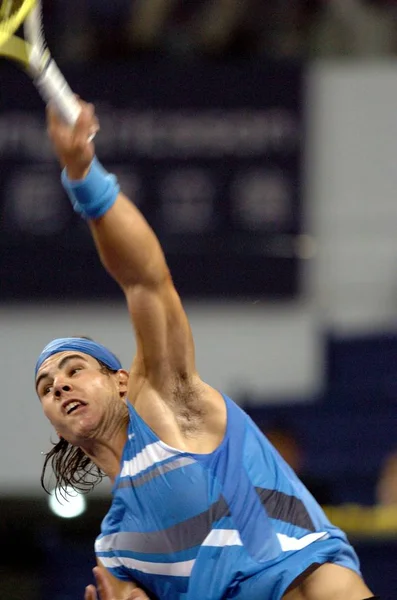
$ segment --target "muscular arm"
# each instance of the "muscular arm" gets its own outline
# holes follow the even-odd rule
[[[185,377],[195,373],[193,341],[188,321],[170,276],[162,250],[156,236],[141,213],[121,192],[114,204],[102,217],[88,221],[102,263],[109,273],[119,284],[124,291],[137,339],[137,356],[133,367],[156,388],[160,388],[170,373],[177,373]],[[75,128],[71,130],[60,121],[54,112],[49,111],[49,132],[62,165],[66,167],[69,179],[84,179],[94,156],[94,145],[87,141],[95,124],[95,118],[92,107],[82,104],[82,113]]]
[[[142,360],[145,375],[150,379],[163,378],[165,369],[187,374],[194,372],[194,350],[190,328],[179,298],[175,289],[158,240],[141,213],[123,194],[119,194],[115,204],[102,218],[89,223],[103,265],[124,290],[130,314],[136,331],[138,354],[138,360]]]
[[[157,289],[167,282],[169,275],[168,270],[163,253],[156,237],[141,213],[124,194],[120,193],[113,207],[102,217],[94,221],[90,221],[90,227],[100,255],[102,262],[112,276],[125,291],[137,285],[141,285],[149,289]]]

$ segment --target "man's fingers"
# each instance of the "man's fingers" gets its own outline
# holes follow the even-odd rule
[[[139,588],[135,588],[137,589],[132,590],[128,596],[126,600],[150,600],[146,593],[141,589]]]
[[[103,569],[99,567],[95,567],[93,570],[101,600],[113,600],[113,595],[112,588],[105,573]]]
[[[81,112],[74,128],[74,134],[73,144],[74,148],[81,151],[84,150],[91,137],[92,133],[98,128],[98,123],[95,114],[93,105],[81,104]]]
[[[70,135],[70,129],[64,122],[60,121],[59,117],[55,115],[52,109],[47,109],[47,131],[50,138],[55,144],[64,144]]]
[[[49,128],[57,126],[62,124],[62,122],[59,115],[56,110],[55,106],[50,102],[49,102],[46,107],[46,113],[48,125]]]
[[[84,600],[97,600],[97,595],[95,587],[96,586],[90,585],[86,587],[85,591]]]
[[[114,592],[111,584],[108,578],[108,575],[105,569],[97,566],[92,570],[95,578],[100,600],[115,600]],[[142,590],[138,588],[131,591],[126,599],[127,600],[149,600],[149,596]],[[95,586],[91,585],[86,588],[84,600],[98,600],[97,592]]]
[[[57,138],[66,137],[66,135],[73,136],[73,144],[76,148],[85,146],[89,138],[99,130],[99,124],[95,114],[94,106],[80,100],[81,112],[75,125],[72,127],[63,121],[59,115],[55,106],[50,103],[46,106],[47,120],[47,128],[51,138]]]

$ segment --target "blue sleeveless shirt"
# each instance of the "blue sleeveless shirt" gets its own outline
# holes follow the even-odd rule
[[[227,426],[223,441],[215,451],[209,454],[196,454],[175,449],[162,442],[129,404],[130,422],[119,475],[115,481],[112,505],[102,524],[101,533],[95,543],[97,557],[112,574],[122,580],[133,580],[161,600],[220,600],[226,598],[245,600],[279,600],[292,581],[313,563],[333,562],[359,572],[357,557],[342,531],[331,524],[318,504],[246,413],[224,395],[227,411]]]

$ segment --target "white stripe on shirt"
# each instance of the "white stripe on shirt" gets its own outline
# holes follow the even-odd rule
[[[329,534],[325,532],[315,532],[317,533],[312,533],[302,537],[303,538],[298,538],[290,537],[284,534],[278,533],[277,534],[281,547],[284,552],[289,551],[302,549],[314,542],[319,540],[328,538]]]
[[[194,566],[195,560],[167,563],[148,562],[120,556],[115,558],[100,556],[99,560],[106,568],[116,568],[122,566],[126,567],[126,568],[138,570],[144,573],[148,573],[156,575],[163,575],[185,577],[189,577]]]
[[[239,533],[237,530],[219,529],[213,529],[207,536],[203,542],[201,546],[213,546],[217,547],[237,545],[242,546],[242,541]]]
[[[159,442],[155,442],[146,446],[132,459],[124,462],[121,470],[120,477],[133,476],[147,469],[155,464],[165,460],[168,458],[175,456],[176,453],[165,449]]]

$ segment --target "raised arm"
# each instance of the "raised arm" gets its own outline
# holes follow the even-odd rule
[[[124,291],[137,339],[137,356],[133,367],[150,380],[154,387],[161,387],[170,373],[178,373],[185,377],[195,373],[193,341],[188,321],[173,283],[161,248],[156,236],[141,213],[128,198],[114,188],[115,202],[100,216],[87,219],[102,263],[109,273],[119,284]],[[98,168],[94,160],[95,152],[93,142],[88,140],[96,124],[93,106],[82,103],[82,113],[73,131],[61,122],[54,111],[48,110],[48,126],[49,134],[61,164],[65,168],[69,187],[76,189],[92,175],[91,170]]]

